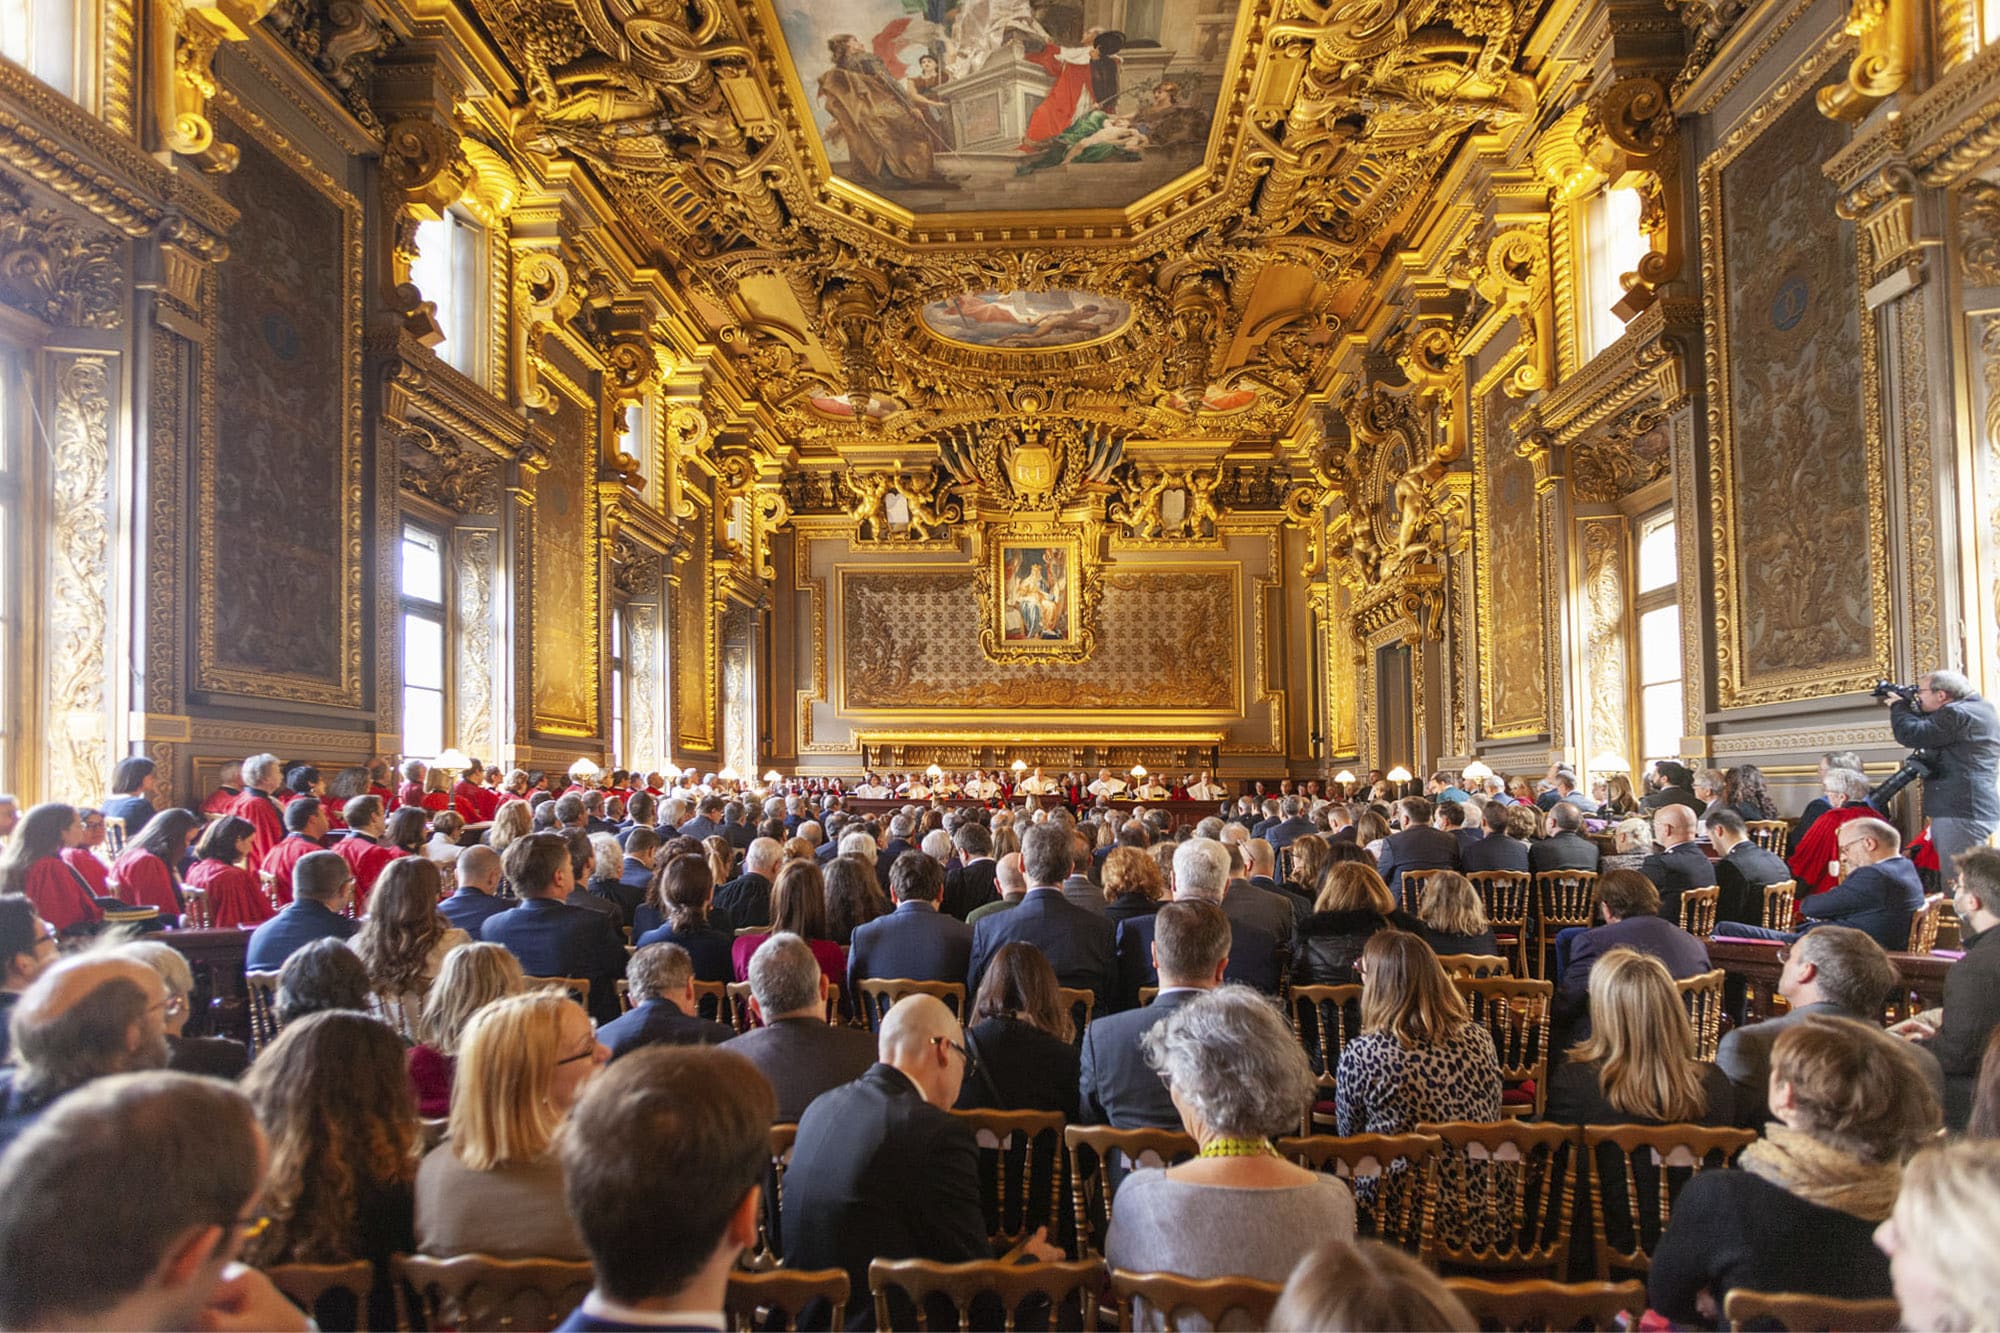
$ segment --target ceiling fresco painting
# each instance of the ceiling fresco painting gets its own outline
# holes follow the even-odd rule
[[[1123,328],[1131,318],[1131,306],[1121,299],[1065,289],[1047,292],[985,290],[926,304],[921,311],[922,322],[939,337],[981,348],[1012,348],[1029,349],[1070,347],[1111,336]]]

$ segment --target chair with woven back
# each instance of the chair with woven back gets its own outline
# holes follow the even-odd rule
[[[1444,869],[1412,869],[1402,871],[1399,877],[1399,905],[1402,910],[1412,915],[1417,915],[1422,899],[1423,887],[1433,878],[1442,873],[1451,873]]]
[[[352,1300],[352,1309],[360,1314],[364,1324],[368,1300],[375,1281],[375,1270],[372,1261],[363,1259],[341,1263],[297,1263],[270,1265],[260,1270],[284,1296],[308,1316],[318,1317],[317,1308],[322,1298],[333,1292],[343,1292]]]
[[[1766,929],[1790,930],[1793,922],[1796,894],[1796,881],[1787,879],[1765,886],[1762,897],[1761,924]]]
[[[282,1026],[276,1015],[275,1001],[280,975],[279,971],[251,971],[245,973],[245,978],[250,1039],[249,1048],[252,1059],[277,1037]]]
[[[857,981],[857,1000],[868,1029],[879,1032],[882,1017],[893,1003],[910,995],[930,995],[944,1002],[955,1016],[963,1016],[965,1012],[966,988],[963,983],[915,980],[904,978],[864,978]]]
[[[1482,900],[1489,923],[1502,950],[1514,958],[1514,969],[1517,975],[1527,975],[1526,959],[1533,898],[1533,876],[1527,871],[1490,870],[1467,873],[1466,877]]]
[[[201,929],[210,927],[211,917],[208,893],[205,888],[183,885],[181,892],[183,910],[180,919],[180,929]]]
[[[1288,1002],[1294,1030],[1315,1073],[1316,1087],[1310,1129],[1331,1128],[1335,1123],[1336,1074],[1341,1054],[1347,1043],[1360,1034],[1360,984],[1302,985],[1293,987]]]
[[[1912,917],[1907,951],[1914,954],[1929,954],[1935,948],[1941,916],[1946,899],[1946,894],[1927,894],[1920,910]]]
[[[571,999],[588,1011],[591,983],[590,978],[549,976],[531,976],[524,976],[527,989],[561,989],[567,991]]]
[[[829,1327],[841,1329],[851,1293],[851,1282],[844,1269],[799,1270],[778,1268],[754,1272],[739,1269],[731,1272],[723,1311],[727,1327],[737,1333],[780,1327],[788,1333],[798,1328],[802,1313],[816,1302],[825,1301],[830,1309]]]
[[[1436,1159],[1443,1142],[1432,1134],[1383,1135],[1361,1134],[1347,1136],[1318,1135],[1280,1138],[1276,1145],[1280,1154],[1309,1169],[1331,1174],[1349,1182],[1356,1200],[1357,1234],[1400,1247],[1421,1261],[1428,1260],[1432,1244],[1436,1205]]]
[[[1115,1183],[1113,1171],[1121,1172],[1135,1166],[1170,1166],[1197,1156],[1198,1144],[1184,1132],[1155,1129],[1122,1130],[1109,1126],[1070,1125],[1064,1126],[1063,1137],[1069,1164],[1069,1189],[1079,1252],[1100,1252],[1109,1227]]]
[[[1839,1299],[1811,1294],[1765,1292],[1736,1287],[1724,1297],[1724,1314],[1733,1333],[1741,1333],[1748,1328],[1795,1330],[1802,1333],[1818,1330],[1840,1329],[1858,1333],[1891,1333],[1903,1327],[1900,1308],[1895,1299]]]
[[[1441,954],[1436,956],[1439,964],[1450,978],[1479,979],[1512,975],[1512,965],[1508,958],[1496,955],[1474,954]]]
[[[1545,1109],[1552,1035],[1553,985],[1550,981],[1504,977],[1475,978],[1452,976],[1453,984],[1466,1002],[1474,1021],[1485,1027],[1493,1041],[1502,1077],[1502,1114],[1539,1117]]]
[[[1117,1311],[1119,1330],[1158,1326],[1170,1331],[1187,1328],[1208,1330],[1230,1327],[1266,1328],[1284,1285],[1236,1275],[1198,1279],[1170,1273],[1112,1269],[1109,1280]],[[1190,1311],[1197,1319],[1184,1318]]]
[[[629,989],[629,983],[625,978],[621,977],[615,980],[615,991],[619,1001],[621,1012],[629,1012],[633,1007]]]
[[[730,1026],[740,1035],[759,1025],[749,1009],[753,993],[750,981],[723,983],[695,983],[697,994],[697,1013],[706,1018],[710,1014],[704,1004],[704,995],[720,992],[723,998],[716,1011],[720,1016],[717,1020]],[[840,1007],[841,989],[836,983],[828,982],[825,1004],[826,1021],[831,1025],[841,1024]]]
[[[1004,1253],[1044,1226],[1052,1244],[1061,1234],[1063,1197],[1061,1182],[1065,1157],[1063,1140],[1064,1118],[1061,1112],[978,1110],[948,1112],[972,1131],[980,1152],[981,1195],[991,1245],[996,1253]]]
[[[1651,1254],[1670,1219],[1673,1203],[1689,1178],[1703,1170],[1727,1168],[1758,1135],[1755,1131],[1684,1124],[1592,1126],[1584,1128],[1584,1143],[1590,1158],[1588,1196],[1596,1277],[1602,1282],[1616,1275],[1642,1277],[1649,1271]]]
[[[393,1256],[400,1327],[551,1330],[579,1305],[594,1283],[591,1263],[537,1258],[507,1259],[476,1253],[442,1257],[402,1254]]]
[[[414,1044],[422,1038],[418,1030],[422,1007],[422,997],[411,994],[387,994],[373,990],[369,996],[370,1009],[374,1016],[397,1032],[407,1042]]]
[[[1503,1281],[1475,1278],[1447,1277],[1444,1284],[1460,1300],[1479,1327],[1506,1330],[1616,1330],[1632,1324],[1648,1308],[1644,1284],[1637,1281],[1568,1283],[1542,1279]]]
[[[1597,872],[1570,869],[1556,869],[1535,874],[1534,944],[1531,956],[1536,977],[1549,977],[1550,958],[1558,931],[1572,927],[1589,927],[1597,923]]]
[[[869,1282],[875,1304],[877,1328],[887,1330],[942,1324],[941,1307],[948,1305],[954,1316],[946,1327],[1015,1329],[1020,1323],[1046,1321],[1056,1327],[1085,1327],[1091,1320],[1097,1292],[1105,1281],[1106,1269],[1101,1260],[1046,1262],[1022,1264],[998,1260],[949,1263],[918,1259],[892,1260],[877,1258],[869,1266]]]
[[[781,1122],[771,1126],[768,1139],[770,1160],[764,1186],[760,1192],[756,1244],[739,1262],[745,1270],[763,1271],[778,1267],[782,1262],[782,1242],[778,1227],[782,1215],[783,1183],[796,1140],[797,1123]]]
[[[1690,888],[1682,891],[1679,910],[1679,923],[1682,929],[1704,940],[1711,938],[1714,934],[1719,908],[1720,888],[1712,887]]]
[[[1783,857],[1791,828],[1790,822],[1782,819],[1747,821],[1745,826],[1748,837],[1758,847]]]
[[[1714,1062],[1719,1047],[1726,972],[1720,968],[1696,976],[1676,980],[1675,985],[1686,1005],[1696,1038],[1696,1060]]]
[[[1503,1119],[1496,1122],[1452,1122],[1418,1125],[1417,1132],[1439,1136],[1433,1259],[1440,1267],[1485,1271],[1565,1273],[1569,1259],[1582,1150],[1579,1128]]]

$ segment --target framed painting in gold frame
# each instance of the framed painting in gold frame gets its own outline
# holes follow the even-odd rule
[[[983,625],[981,645],[986,657],[997,662],[1040,661],[1080,661],[1089,658],[1095,642],[1094,613],[1102,575],[1084,530],[1057,524],[1004,526],[986,534],[986,576],[979,585]]]

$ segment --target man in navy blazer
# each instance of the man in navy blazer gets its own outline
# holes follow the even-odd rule
[[[1399,878],[1404,870],[1459,869],[1461,863],[1458,842],[1451,834],[1432,826],[1433,805],[1426,797],[1404,797],[1397,806],[1403,825],[1385,841],[1377,869],[1399,904],[1403,898]]]
[[[1467,874],[1483,871],[1502,871],[1525,872],[1530,870],[1531,848],[1528,842],[1507,835],[1509,808],[1490,802],[1481,816],[1485,834],[1462,848],[1462,869]]]
[[[1203,901],[1222,909],[1232,928],[1224,980],[1253,987],[1269,995],[1278,993],[1277,935],[1247,917],[1230,912],[1225,892],[1231,864],[1229,850],[1218,841],[1193,837],[1176,850],[1173,872],[1175,902]],[[1133,917],[1119,923],[1117,935],[1121,1003],[1127,1007],[1138,1006],[1140,988],[1159,984],[1159,973],[1154,959],[1159,919],[1156,913]]]
[[[486,920],[515,906],[515,900],[498,895],[503,873],[500,856],[488,846],[477,844],[462,850],[454,865],[457,890],[439,903],[439,911],[456,927],[477,939]]]
[[[1679,922],[1681,894],[1687,889],[1713,887],[1717,882],[1713,864],[1695,841],[1696,814],[1684,804],[1667,803],[1653,812],[1654,833],[1661,850],[1646,857],[1639,869],[1658,889],[1661,900],[1660,915],[1670,922]]]
[[[1599,908],[1604,924],[1583,931],[1572,939],[1567,960],[1562,967],[1555,1000],[1555,1020],[1559,1026],[1567,1026],[1569,1039],[1582,1039],[1589,1031],[1588,1000],[1589,973],[1597,958],[1621,946],[1658,958],[1676,981],[1710,971],[1709,955],[1702,941],[1659,914],[1659,890],[1638,871],[1616,870],[1605,873],[1598,882]],[[1569,1042],[1559,1037],[1556,1049],[1564,1049]]]
[[[1066,900],[1060,887],[1071,864],[1071,834],[1059,823],[1046,823],[1028,828],[1022,839],[1022,860],[1030,888],[1017,907],[983,918],[976,926],[967,977],[968,995],[975,995],[987,965],[1003,945],[1017,940],[1036,945],[1050,962],[1061,986],[1090,989],[1096,996],[1094,1014],[1110,1013],[1117,1005],[1115,965],[1116,929],[1108,917],[1095,914]]]
[[[1223,983],[1232,947],[1233,929],[1227,916],[1212,902],[1198,899],[1170,902],[1144,920],[1157,923],[1150,950],[1156,960],[1161,989],[1151,1004],[1093,1020],[1085,1029],[1080,1056],[1079,1106],[1082,1120],[1128,1130],[1142,1128],[1180,1129],[1182,1122],[1162,1079],[1145,1061],[1140,1046],[1144,1034],[1188,1000]]]
[[[1434,804],[1432,821],[1434,825],[1450,834],[1457,840],[1462,859],[1470,846],[1482,840],[1485,830],[1481,827],[1467,825],[1467,817],[1472,811],[1469,804],[1450,800],[1439,800]]]
[[[575,977],[589,980],[588,1011],[601,1024],[610,1024],[622,1015],[614,984],[624,973],[625,954],[615,917],[570,905],[567,900],[575,886],[567,840],[557,833],[535,833],[511,843],[502,857],[506,877],[520,899],[519,905],[490,917],[482,926],[481,939],[508,947],[530,977]]]
[[[685,949],[676,944],[661,942],[638,949],[627,963],[625,978],[633,1008],[618,1019],[597,1029],[597,1041],[608,1048],[612,1061],[650,1045],[718,1045],[736,1036],[732,1027],[698,1017],[692,960]]]
[[[354,898],[355,880],[348,862],[332,851],[309,852],[295,863],[292,874],[294,901],[254,930],[246,947],[245,972],[279,971],[293,952],[321,938],[350,938],[359,930],[359,923],[343,914]]]
[[[1280,819],[1260,834],[1278,852],[1299,838],[1317,832],[1316,824],[1304,814],[1305,804],[1303,798],[1291,794],[1280,801]]]
[[[757,838],[750,843],[745,853],[742,874],[716,888],[713,900],[715,908],[727,913],[737,928],[768,927],[771,923],[771,895],[776,874],[784,862],[782,845],[771,838]]]
[[[998,862],[994,857],[993,837],[984,825],[967,818],[951,835],[958,854],[958,866],[947,868],[944,893],[940,909],[960,921],[966,920],[974,910],[1000,899],[997,883]]]
[[[1838,924],[1863,931],[1889,952],[1902,952],[1908,949],[1911,919],[1923,907],[1924,889],[1913,863],[1901,854],[1899,831],[1882,819],[1862,818],[1843,824],[1838,831],[1840,858],[1847,872],[1845,878],[1832,888],[1799,900],[1799,909],[1807,919],[1806,930],[1822,924]],[[1736,922],[1717,924],[1716,936],[1793,940],[1798,934]]]
[[[1601,860],[1601,852],[1597,845],[1581,835],[1584,814],[1572,802],[1560,801],[1548,813],[1548,821],[1552,831],[1549,836],[1529,844],[1530,871],[1537,874],[1559,869],[1597,871]]]
[[[867,978],[957,982],[966,977],[971,957],[974,928],[938,909],[944,887],[944,869],[931,857],[919,851],[899,856],[891,873],[890,889],[898,904],[896,911],[855,928],[850,945],[846,983],[849,996],[858,995],[858,982]]]

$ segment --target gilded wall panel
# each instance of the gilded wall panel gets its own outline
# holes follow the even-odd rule
[[[599,662],[597,652],[598,593],[597,506],[590,475],[595,435],[593,412],[582,397],[552,375],[554,409],[549,427],[554,443],[550,464],[535,480],[534,527],[533,698],[535,730],[558,735],[593,736],[598,732]]]
[[[1583,677],[1588,696],[1582,713],[1586,732],[1582,748],[1588,764],[1601,756],[1617,756],[1629,764],[1632,747],[1628,723],[1631,695],[1626,624],[1627,593],[1625,520],[1614,518],[1580,520],[1577,525],[1581,544],[1584,666]]]
[[[54,390],[50,436],[51,501],[50,590],[47,618],[46,793],[58,800],[86,800],[100,790],[109,767],[108,721],[109,600],[112,582],[110,535],[111,382],[107,357],[62,353],[48,361]]]
[[[696,751],[712,751],[716,744],[716,627],[711,588],[713,536],[710,511],[706,503],[695,503],[695,515],[682,521],[690,546],[689,554],[679,563],[674,587],[673,632],[670,651],[674,683],[676,742],[679,747]]]
[[[1844,145],[1846,129],[1817,112],[1808,79],[1781,88],[1703,167],[1701,208],[1708,315],[1711,464],[1718,574],[1718,701],[1725,707],[1820,696],[1859,687],[1886,664],[1888,624],[1877,365],[1872,337],[1864,340],[1855,229],[1836,217],[1837,192],[1819,165]]]
[[[913,573],[845,571],[840,579],[844,644],[841,674],[844,707],[875,709],[972,708],[1143,708],[1231,711],[1238,707],[1237,655],[1239,575],[1234,565],[1213,571],[1107,573],[1100,611],[1097,649],[1089,661],[1076,664],[997,664],[987,660],[979,645],[978,570]]]
[[[1478,482],[1476,537],[1479,549],[1476,564],[1481,671],[1480,732],[1485,740],[1540,734],[1546,729],[1547,687],[1544,641],[1544,553],[1533,462],[1516,454],[1505,419],[1514,402],[1496,388],[1483,396],[1473,418],[1474,470]]]
[[[197,473],[198,617],[197,689],[361,708],[361,447],[359,389],[360,210],[339,185],[267,130],[231,135],[243,152],[237,171],[218,178],[218,188],[251,222],[232,234],[230,257],[218,270],[215,429]]]
[[[1356,756],[1359,747],[1358,666],[1359,647],[1355,640],[1353,621],[1353,590],[1340,580],[1334,579],[1330,590],[1331,612],[1328,625],[1329,652],[1327,670],[1329,692],[1328,730],[1331,754],[1337,756]]]

